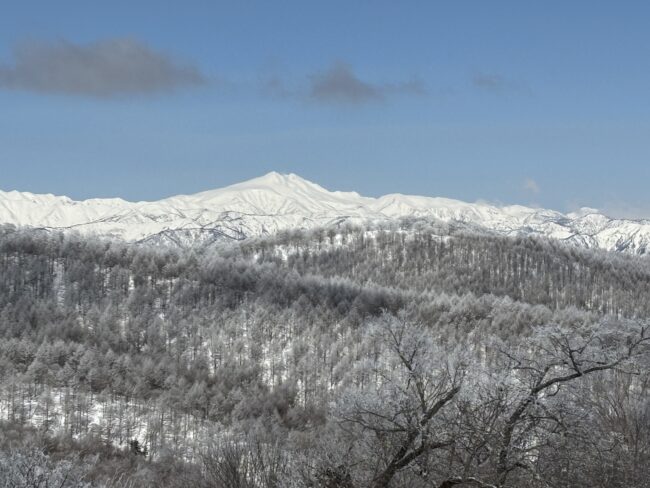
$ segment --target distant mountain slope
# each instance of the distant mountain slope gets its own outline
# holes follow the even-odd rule
[[[264,176],[223,188],[191,195],[176,196],[153,202],[130,202],[120,199],[93,199],[77,202],[67,197],[16,192],[0,192],[0,223],[55,229],[76,229],[80,232],[120,238],[129,241],[144,241],[185,245],[219,239],[237,239],[270,234],[287,229],[305,229],[347,222],[356,223],[388,221],[406,217],[467,223],[506,235],[538,235],[561,240],[583,247],[593,247],[642,255],[650,251],[650,221],[612,219],[591,208],[568,214],[553,211],[514,205],[501,207],[482,203],[467,203],[451,199],[391,194],[376,198],[364,197],[354,192],[329,191],[294,174],[284,175],[273,172]]]

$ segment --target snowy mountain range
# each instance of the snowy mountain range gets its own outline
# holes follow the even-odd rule
[[[296,175],[273,173],[223,188],[191,195],[180,195],[153,202],[129,202],[118,198],[75,201],[65,196],[43,195],[13,191],[0,193],[0,223],[49,229],[74,229],[82,233],[119,238],[129,241],[163,243],[184,245],[221,239],[237,239],[272,234],[283,229],[306,229],[349,222],[354,223],[389,221],[405,217],[463,223],[507,235],[539,235],[561,240],[583,247],[593,247],[636,254],[650,253],[650,220],[630,220],[609,218],[596,210],[586,208],[574,213],[564,214],[556,211],[518,206],[499,206],[482,203],[467,203],[451,199],[389,194],[378,198],[364,197],[355,192],[329,191]]]

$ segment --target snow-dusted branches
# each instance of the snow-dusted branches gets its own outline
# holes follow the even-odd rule
[[[411,323],[403,316],[396,317],[384,315],[373,324],[369,333],[374,341],[382,346],[382,352],[377,358],[373,367],[377,382],[374,388],[348,392],[339,406],[339,421],[343,428],[364,441],[365,445],[378,461],[372,468],[370,487],[387,487],[398,472],[408,467],[432,451],[452,445],[454,440],[441,414],[459,393],[464,375],[463,363],[434,345],[430,332],[421,326]]]
[[[528,480],[541,487],[549,486],[545,478],[548,467],[540,462],[543,452],[548,459],[552,454],[552,445],[578,435],[588,409],[569,402],[583,380],[609,371],[630,375],[640,370],[641,361],[649,351],[648,325],[642,322],[606,320],[594,327],[570,328],[551,325],[541,327],[530,337],[508,344],[496,339],[489,341],[474,356],[438,346],[430,329],[411,322],[403,315],[384,315],[369,327],[363,343],[374,359],[364,364],[369,380],[340,396],[336,412],[339,426],[349,439],[354,439],[350,463],[343,471],[362,486],[388,487],[405,477],[422,480],[422,486],[504,488]]]
[[[597,327],[567,330],[554,326],[542,328],[516,352],[501,351],[506,359],[506,366],[522,385],[514,395],[510,410],[503,423],[496,467],[497,486],[504,486],[510,473],[517,469],[532,469],[530,461],[536,456],[538,448],[542,445],[546,434],[563,427],[560,417],[549,405],[562,387],[585,376],[604,371],[636,368],[635,359],[649,352],[650,338],[648,325],[640,322],[605,320]]]

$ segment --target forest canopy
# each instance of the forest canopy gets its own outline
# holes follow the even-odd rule
[[[27,478],[37,472],[59,486],[360,487],[570,487],[642,487],[650,477],[650,408],[649,377],[650,261],[646,258],[577,249],[544,239],[503,237],[404,221],[393,227],[348,227],[284,233],[271,237],[193,249],[156,247],[8,226],[0,226],[0,419],[0,478],[15,480],[6,486],[33,486]]]

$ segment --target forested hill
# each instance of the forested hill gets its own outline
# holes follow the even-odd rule
[[[335,231],[331,229],[285,232],[271,238],[246,241],[236,248],[243,258],[260,263],[270,263],[295,270],[301,275],[311,274],[330,278],[343,277],[362,285],[373,284],[420,292],[508,296],[514,300],[556,308],[575,307],[600,313],[641,317],[650,316],[650,259],[596,250],[586,250],[567,245],[555,240],[526,237],[506,238],[487,233],[410,224],[401,228],[385,227],[366,228],[349,226]]]
[[[542,239],[503,237],[419,226],[406,229],[352,227],[281,233],[273,237],[193,250],[149,246],[5,226],[0,230],[0,414],[6,421],[60,439],[88,440],[118,449],[128,446],[136,461],[109,456],[103,462],[119,466],[131,486],[223,486],[223,460],[239,451],[240,461],[256,454],[265,458],[244,487],[299,486],[341,487],[440,486],[447,480],[479,478],[488,486],[506,487],[506,479],[541,487],[531,469],[516,466],[531,464],[553,478],[557,453],[583,449],[565,457],[568,467],[562,476],[584,479],[601,449],[640,450],[634,466],[616,475],[622,480],[642,479],[647,473],[637,464],[650,456],[650,438],[626,439],[597,398],[598,390],[625,381],[642,403],[627,397],[621,415],[650,415],[643,361],[636,359],[637,347],[646,344],[645,325],[650,315],[650,262],[646,258],[573,248]],[[161,475],[165,460],[173,462],[177,473],[162,484],[138,484],[135,463],[143,452],[145,447],[152,480]],[[548,383],[548,374],[588,376],[595,364],[609,375],[575,389]],[[451,404],[442,419],[426,412],[395,412],[392,427],[382,424],[393,409],[419,398],[415,405]],[[594,439],[556,436],[560,425],[586,435],[588,418],[604,444],[592,452],[585,446]],[[448,462],[439,465],[422,436],[435,434]],[[258,482],[272,463],[278,479],[292,479],[291,485]],[[242,435],[257,447],[243,449],[241,439],[229,446],[220,441]],[[100,486],[107,478],[94,467],[84,467]],[[403,362],[409,347],[419,364]],[[397,386],[401,373],[417,379]],[[530,439],[545,439],[533,453]],[[498,406],[489,419],[478,412]],[[403,447],[411,457],[398,458]],[[627,369],[612,373],[618,363]],[[491,431],[495,439],[479,438]],[[602,469],[615,469],[603,460]],[[343,442],[345,452],[333,448]]]

